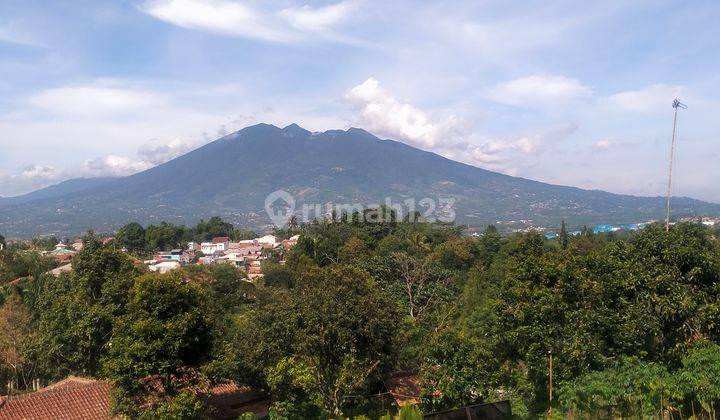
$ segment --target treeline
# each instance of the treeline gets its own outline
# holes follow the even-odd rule
[[[192,227],[164,222],[157,225],[152,224],[144,227],[138,223],[130,223],[119,229],[115,238],[115,243],[133,253],[141,254],[161,250],[169,250],[179,248],[185,248],[189,241],[200,242],[208,241],[215,237],[228,237],[233,240],[251,239],[257,237],[256,233],[250,230],[235,227],[218,216],[210,218],[206,221],[202,220]]]
[[[667,233],[657,224],[627,235],[594,235],[590,232],[549,241],[537,232],[501,237],[493,226],[478,237],[465,237],[457,226],[397,221],[370,223],[355,217],[291,227],[280,235],[301,234],[299,242],[285,255],[286,264],[269,263],[262,281],[250,282],[233,266],[192,266],[166,274],[148,274],[127,255],[91,238],[73,262],[74,271],[56,278],[41,276],[5,288],[0,318],[1,383],[14,380],[21,389],[38,377],[47,383],[74,374],[104,377],[114,383],[116,410],[137,418],[193,418],[208,412],[202,397],[212,383],[232,381],[266,391],[272,398],[271,418],[377,418],[388,410],[377,394],[385,391],[381,379],[393,371],[418,370],[422,389],[419,410],[429,412],[509,398],[516,416],[530,418],[546,414],[552,405],[555,416],[715,418],[720,400],[720,256],[717,233],[697,224],[677,224]],[[549,352],[553,356],[554,400],[549,393]]]
[[[0,234],[0,286],[6,283],[25,277],[32,276],[36,277],[45,272],[54,268],[58,265],[55,259],[42,255],[41,252],[52,250],[58,242],[56,238],[52,237],[48,238],[38,238],[34,239],[28,243],[20,243],[8,244],[3,236]]]

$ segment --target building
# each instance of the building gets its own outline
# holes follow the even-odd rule
[[[0,397],[0,419],[111,419],[120,417],[111,415],[111,402],[110,393],[111,387],[109,383],[92,379],[71,376],[59,382],[34,392],[11,396]]]
[[[200,249],[204,254],[208,255],[213,254],[218,251],[223,252],[229,249],[229,237],[214,237],[211,242],[204,242],[200,244]]]
[[[281,244],[284,250],[288,250],[292,248],[292,247],[296,245],[299,239],[300,235],[295,235],[283,241],[282,240]]]
[[[55,247],[54,251],[51,251],[49,255],[56,259],[59,263],[64,264],[69,263],[72,258],[77,252],[71,249],[65,244],[63,242],[59,242]]]
[[[78,252],[82,251],[84,244],[82,239],[77,239],[77,240],[73,242],[71,246],[73,249],[74,250]]]
[[[70,263],[63,265],[49,271],[47,272],[49,273],[56,277],[65,272],[70,272],[74,269],[72,269],[72,265],[73,264]]]
[[[278,245],[277,237],[273,235],[267,235],[254,239],[254,242],[259,245],[266,249],[271,249],[277,247]]]
[[[86,419],[121,419],[125,417],[111,413],[111,384],[100,380],[71,376],[61,381],[37,391],[11,396],[0,396],[0,420],[29,419],[51,419],[55,420]],[[212,409],[212,418],[223,419],[234,419],[244,413],[253,412],[259,419],[268,415],[270,400],[267,395],[253,389],[232,383],[217,384],[208,390],[205,400]]]
[[[162,273],[166,273],[170,271],[181,267],[180,262],[176,261],[165,261],[154,264],[150,265],[147,267],[150,271]]]
[[[192,259],[190,253],[186,252],[181,249],[174,249],[168,252],[161,252],[155,257],[158,262],[170,261],[174,261],[178,262],[182,265],[189,264]]]

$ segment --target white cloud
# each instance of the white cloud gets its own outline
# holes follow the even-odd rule
[[[199,143],[187,140],[175,139],[168,142],[163,142],[157,139],[152,139],[141,146],[137,153],[140,160],[149,164],[156,165],[164,163],[172,159],[188,152],[199,146]],[[227,134],[226,129],[224,134]]]
[[[433,148],[463,137],[467,132],[466,124],[459,118],[452,116],[441,118],[432,118],[429,113],[397,99],[384,89],[376,79],[370,78],[360,84],[350,89],[344,94],[344,99],[353,105],[359,112],[359,121],[362,126],[380,135],[402,140],[412,145],[424,148]]]
[[[290,24],[298,29],[315,31],[329,28],[345,20],[352,12],[356,11],[358,7],[358,3],[353,1],[344,1],[342,2],[314,9],[306,5],[301,7],[289,8],[280,11],[280,15]]]
[[[12,175],[4,174],[0,172],[0,186],[4,186],[3,190],[3,194],[12,196],[43,187],[56,182],[62,179],[64,175],[62,171],[52,166],[34,164],[23,168],[19,173]]]
[[[517,136],[511,136],[504,138],[480,139],[472,144],[468,145],[466,150],[462,150],[458,153],[453,154],[453,157],[464,162],[508,174],[516,175],[520,167],[532,166],[540,156],[559,142],[565,139],[574,133],[578,127],[574,125],[567,125],[539,133]]]
[[[135,113],[147,108],[160,105],[164,102],[161,96],[151,92],[123,88],[103,87],[89,85],[87,86],[71,86],[48,89],[38,92],[25,100],[31,106],[54,113],[80,116],[115,115],[131,112]]]
[[[141,11],[158,19],[184,28],[200,30],[273,42],[288,43],[301,41],[315,36],[331,41],[361,44],[353,39],[336,34],[332,29],[347,18],[356,9],[357,3],[353,1],[345,1],[316,8],[308,6],[292,7],[276,10],[267,7],[267,4],[224,0],[149,0],[139,6]]]
[[[654,84],[638,90],[621,92],[612,95],[607,98],[606,102],[611,108],[638,113],[649,114],[666,112],[675,98],[681,96],[684,90],[684,86],[660,84]]]
[[[51,180],[57,178],[58,174],[58,170],[52,166],[46,165],[34,165],[24,168],[19,176],[24,178],[36,180]]]
[[[624,145],[625,143],[609,139],[602,139],[597,141],[592,145],[593,149],[600,151],[604,151],[609,150],[616,147]]]
[[[153,166],[151,163],[120,156],[108,155],[108,156],[92,159],[85,162],[83,168],[87,175],[92,176],[124,176],[133,174],[149,168]]]
[[[562,76],[532,75],[500,83],[490,90],[488,98],[501,104],[524,107],[537,107],[544,108],[567,103],[579,99],[592,97],[592,90],[577,80]]]

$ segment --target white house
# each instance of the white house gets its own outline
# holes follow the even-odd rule
[[[148,269],[155,272],[164,273],[178,268],[182,265],[177,261],[166,261],[148,266]]]

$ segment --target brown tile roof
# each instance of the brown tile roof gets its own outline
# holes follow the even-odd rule
[[[33,419],[63,420],[118,419],[123,417],[111,415],[111,385],[105,381],[71,376],[64,380],[34,392],[5,397],[0,396],[0,420]],[[211,407],[211,418],[224,419],[237,418],[241,413],[252,412],[261,417],[268,415],[270,400],[267,395],[246,386],[240,386],[233,383],[218,384],[211,388],[206,400]]]
[[[420,401],[421,387],[421,382],[420,377],[417,371],[404,371],[393,373],[386,377],[383,381],[387,389],[394,398],[399,407],[409,404],[417,405]]]
[[[64,380],[35,392],[6,397],[0,397],[0,419],[108,419],[117,418],[110,415],[110,384],[106,382],[92,379],[73,377],[69,377]]]
[[[213,407],[212,417],[219,419],[234,419],[247,412],[253,412],[257,416],[262,418],[268,414],[271,402],[267,395],[251,388],[246,386],[240,386],[234,383],[217,384],[210,390],[210,394],[206,399],[207,403]]]
[[[229,242],[229,237],[215,237],[212,239],[212,243],[216,244],[218,243],[222,243]]]

